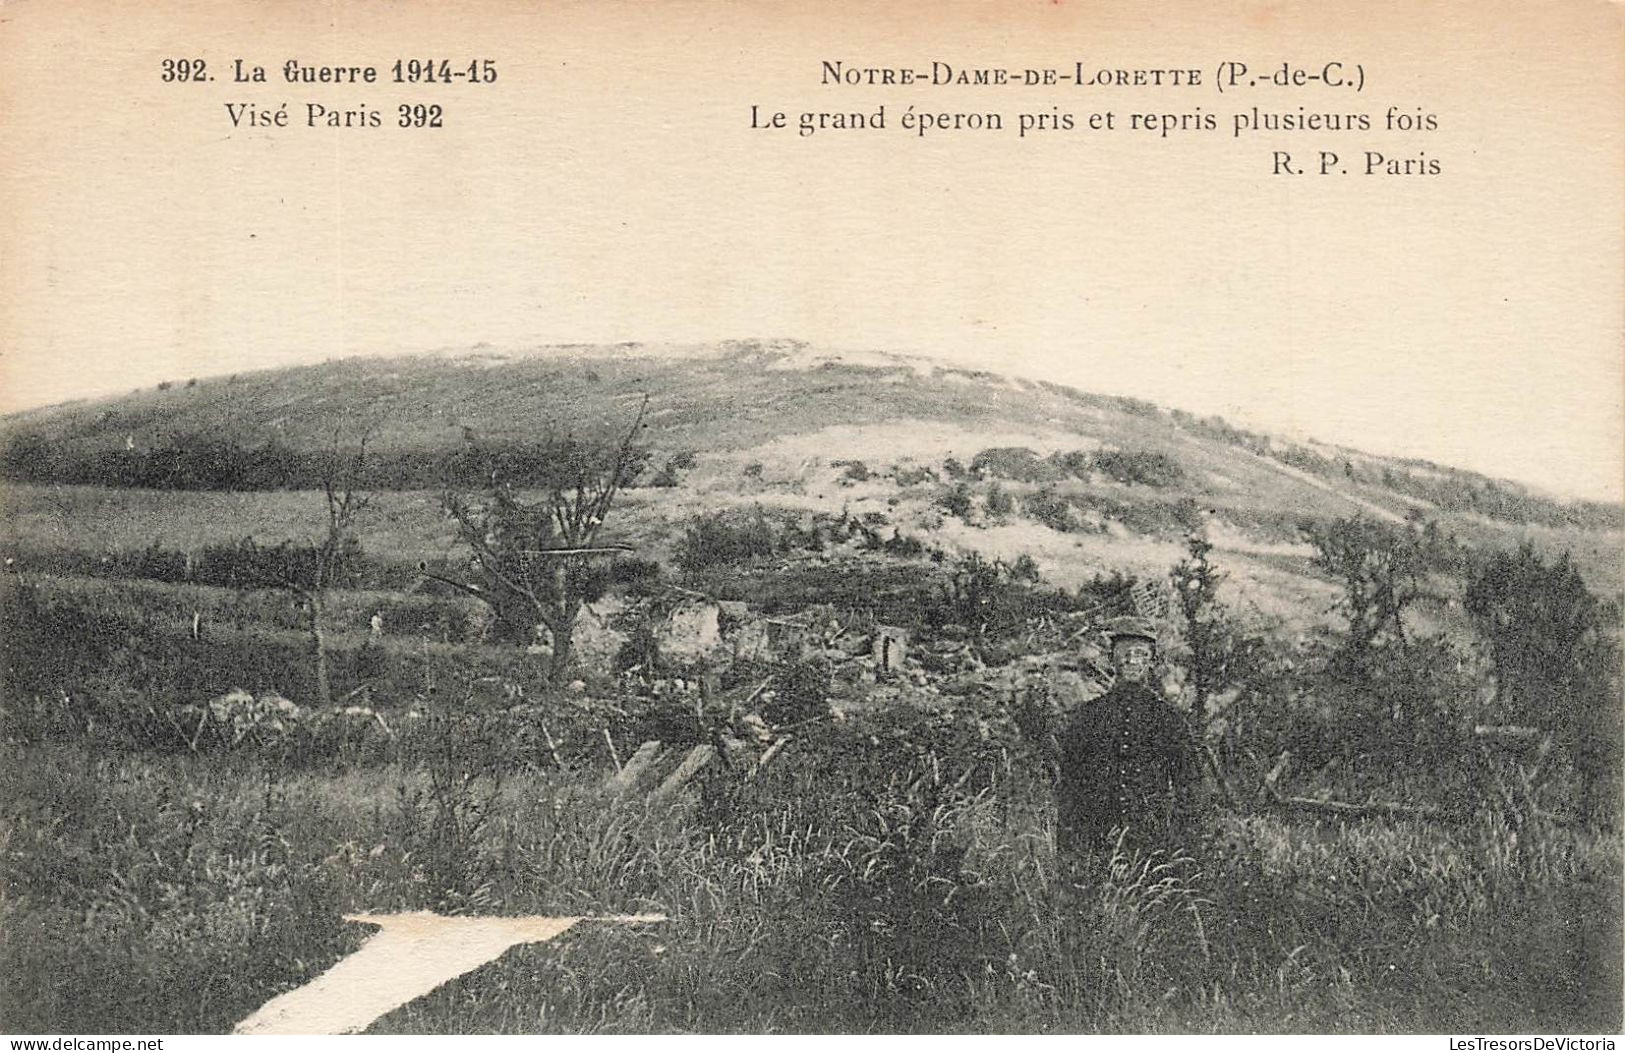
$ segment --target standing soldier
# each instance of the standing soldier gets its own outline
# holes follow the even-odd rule
[[[1119,618],[1108,625],[1114,681],[1110,691],[1078,708],[1060,737],[1060,772],[1058,792],[1059,842],[1064,851],[1089,852],[1111,846],[1119,828],[1135,843],[1172,849],[1189,833],[1187,822],[1201,788],[1202,772],[1196,740],[1182,714],[1150,684],[1155,645],[1154,629],[1145,618]]]

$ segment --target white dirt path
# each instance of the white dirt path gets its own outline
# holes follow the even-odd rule
[[[380,926],[362,947],[305,985],[274,998],[236,1026],[234,1033],[256,1035],[290,1034],[315,1035],[355,1033],[365,1029],[378,1018],[450,980],[498,958],[513,945],[550,941],[582,921],[639,924],[665,921],[664,915],[582,917],[445,917],[426,912],[388,915],[348,915],[345,920]]]

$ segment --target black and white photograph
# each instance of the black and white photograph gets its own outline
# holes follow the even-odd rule
[[[722,3],[15,0],[0,4],[0,1023],[13,1049],[156,1049],[187,1035],[799,1035],[1434,1035],[1427,1049],[1613,1049],[1622,1026],[1622,620],[1625,603],[1625,18],[1617,4],[1197,2]]]

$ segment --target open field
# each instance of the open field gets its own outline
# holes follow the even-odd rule
[[[802,348],[751,344],[671,362],[586,352],[579,359],[469,355],[329,364],[22,414],[0,429],[0,880],[0,1030],[80,1033],[225,1031],[271,997],[307,982],[364,938],[343,914],[427,909],[450,915],[667,914],[658,926],[577,928],[546,944],[523,946],[378,1020],[375,1032],[1150,1031],[1595,1032],[1621,1029],[1620,510],[1559,502],[1465,472],[1268,438],[1141,403],[878,355],[831,362]],[[1190,723],[1210,762],[1196,830],[1180,841],[1070,857],[1056,851],[1056,733],[1100,694],[1106,619],[1130,611],[1152,620],[1161,648],[1156,683]],[[558,435],[584,422],[621,428],[650,389],[648,457],[600,522],[614,557],[572,565],[571,652],[556,669],[546,605],[500,604],[501,575],[534,566],[476,546],[535,556],[560,536],[521,517],[461,523],[445,489],[497,508],[544,499]],[[364,515],[338,529],[308,472],[357,405],[376,411]],[[261,489],[237,490],[219,461],[269,464]],[[656,790],[681,757],[697,759],[689,780]],[[647,742],[663,743],[657,772],[634,759]],[[507,469],[533,472],[527,485],[497,486]],[[130,487],[125,470],[169,489]]]

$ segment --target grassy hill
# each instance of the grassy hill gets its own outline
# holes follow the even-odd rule
[[[0,420],[0,464],[9,480],[5,511],[15,544],[114,548],[179,538],[189,545],[224,536],[293,537],[319,505],[276,498],[109,494],[134,465],[233,448],[250,464],[292,455],[286,488],[309,488],[296,457],[320,451],[336,429],[370,430],[374,462],[406,467],[378,478],[377,487],[436,490],[425,478],[473,437],[492,447],[539,442],[547,435],[622,428],[648,396],[646,440],[654,451],[645,485],[676,457],[681,486],[630,491],[624,528],[648,542],[697,513],[733,505],[883,514],[890,524],[939,536],[950,546],[1001,555],[1030,554],[1062,584],[1118,563],[1144,571],[1166,566],[1195,513],[1221,546],[1251,566],[1247,579],[1284,584],[1283,574],[1302,571],[1301,523],[1358,514],[1402,523],[1407,517],[1433,520],[1473,545],[1494,545],[1529,539],[1546,551],[1570,551],[1597,589],[1617,589],[1621,507],[1555,501],[1510,483],[1431,464],[1282,441],[1148,403],[882,353],[830,354],[794,342],[741,342],[699,347],[561,347],[507,355],[484,349],[422,356],[339,360],[314,366],[171,384],[116,399],[33,410]],[[387,518],[388,547],[419,556],[447,543],[434,498],[401,496]],[[941,515],[943,494],[958,485],[971,499],[969,516]],[[1012,514],[988,513],[987,500],[995,483],[994,503],[1013,498]],[[37,485],[64,482],[102,484],[91,491]]]

